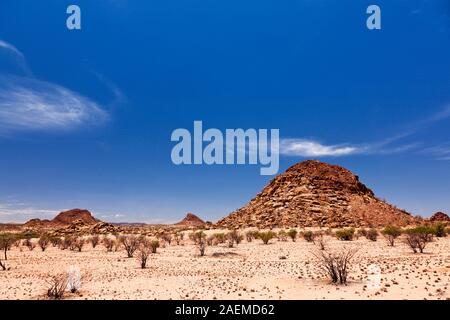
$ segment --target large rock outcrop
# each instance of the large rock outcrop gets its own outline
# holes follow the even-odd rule
[[[353,226],[355,227],[382,226],[389,224],[404,226],[415,223],[415,219],[410,214],[376,198],[373,191],[360,182],[358,177],[348,170],[339,166],[327,164],[322,162],[309,160],[295,165],[274,179],[248,204],[217,223],[215,227],[226,228],[237,228],[256,227],[260,228],[291,227],[329,227],[333,228]]]

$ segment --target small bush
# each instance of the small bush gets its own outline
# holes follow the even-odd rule
[[[107,251],[108,252],[112,252],[115,246],[116,246],[116,240],[109,237],[104,237],[102,243],[103,244]]]
[[[216,233],[212,236],[214,236],[218,244],[223,244],[226,240],[226,235],[223,233]]]
[[[65,274],[59,274],[61,275],[52,276],[48,282],[49,287],[47,291],[47,297],[52,299],[59,300],[63,298],[67,287],[68,285],[68,276]]]
[[[199,242],[201,240],[206,238],[206,234],[202,231],[196,231],[198,232],[194,232],[189,235],[190,240],[193,241],[196,246]]]
[[[9,233],[3,233],[1,234],[0,235],[0,250],[3,250],[4,252],[4,260],[8,260],[7,255],[7,251],[9,251],[16,242],[19,241],[19,236],[15,234]]]
[[[402,232],[402,229],[398,227],[394,226],[386,226],[381,232],[383,235],[388,241],[390,246],[393,247],[394,247],[396,239],[401,236]]]
[[[160,246],[160,242],[158,240],[154,240],[150,242],[151,252],[154,254],[158,253],[157,252],[157,250]]]
[[[294,242],[295,242],[298,234],[298,231],[295,229],[290,229],[287,234],[292,240]]]
[[[206,244],[206,242],[204,238],[200,239],[198,243],[198,247],[200,254],[201,257],[205,256]]]
[[[28,251],[33,251],[35,249],[36,245],[36,243],[35,243],[30,239],[26,239],[23,241],[23,245],[27,247],[30,250]]]
[[[356,253],[356,250],[351,250],[343,249],[342,251],[335,253],[328,252],[323,250],[316,254],[314,254],[318,260],[321,268],[325,271],[333,284],[338,284],[345,285],[347,282],[350,265]]]
[[[237,230],[233,230],[227,234],[228,245],[231,249],[232,248],[234,243],[236,243],[236,245],[239,245],[242,241],[244,238]]]
[[[445,225],[441,222],[437,223],[433,226],[433,233],[436,237],[441,238],[446,237],[447,233],[446,234],[446,229]]]
[[[126,236],[122,236],[119,238],[119,242],[123,245],[127,253],[127,257],[130,258],[132,258],[134,254],[134,253],[138,248],[140,244],[140,239],[137,237],[133,235],[130,235]]]
[[[93,235],[93,236],[89,238],[89,241],[92,246],[92,248],[94,248],[95,249],[100,242],[100,236],[98,235]]]
[[[339,240],[344,241],[352,241],[355,233],[355,229],[354,228],[351,228],[347,229],[341,229],[336,231],[336,236]]]
[[[288,237],[288,236],[285,230],[280,230],[277,235],[278,241],[286,242]]]
[[[420,226],[415,228],[409,229],[405,231],[406,235],[406,242],[410,247],[415,254],[418,251],[423,254],[425,248],[429,242],[432,242],[433,238],[434,231],[432,227],[424,226]]]
[[[84,247],[85,241],[83,238],[78,238],[73,241],[73,243],[74,249],[79,250],[77,251],[81,252],[83,247]]]
[[[60,244],[60,248],[61,250],[65,250],[71,248],[73,244],[72,244],[74,240],[72,237],[69,237],[67,236],[63,238]]]
[[[173,236],[173,240],[175,241],[177,245],[180,245],[184,238],[184,233],[180,232],[176,232]]]
[[[312,231],[306,231],[302,232],[302,235],[305,241],[306,240],[308,242],[314,242],[315,235],[314,234]]]
[[[48,246],[51,242],[51,237],[45,234],[39,238],[38,243],[39,246],[43,252],[47,249]]]
[[[245,236],[248,243],[249,241],[249,243],[253,241],[255,238],[256,232],[254,231],[247,231],[245,234]]]
[[[172,241],[172,235],[168,233],[164,233],[166,232],[163,233],[159,235],[159,239],[165,242],[170,246]]]
[[[273,239],[274,238],[276,234],[274,232],[270,231],[265,231],[267,232],[258,232],[258,239],[261,239],[265,245],[268,245],[269,241]]]
[[[375,242],[377,241],[378,237],[378,231],[374,228],[370,228],[372,229],[369,229],[366,233],[365,237],[369,240]]]
[[[151,253],[151,248],[149,248],[146,246],[142,244],[141,245],[138,251],[137,258],[140,264],[141,268],[141,269],[145,269],[147,266],[147,262],[149,257]]]

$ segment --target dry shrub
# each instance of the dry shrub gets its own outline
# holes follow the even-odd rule
[[[127,257],[130,258],[132,258],[134,254],[134,253],[138,248],[140,243],[140,239],[134,235],[129,235],[127,236],[122,236],[119,238],[119,242],[123,245],[127,253]]]
[[[406,235],[406,242],[410,247],[416,254],[418,250],[420,253],[424,253],[424,250],[428,243],[432,242],[434,232],[433,228],[426,226],[420,226],[415,228],[409,229],[405,231]]]
[[[258,239],[262,240],[265,245],[268,245],[270,240],[272,240],[275,236],[276,234],[274,232],[270,231],[265,231],[267,232],[258,232],[257,237]]]
[[[93,235],[93,236],[88,239],[90,240],[88,240],[94,249],[97,247],[100,242],[100,236],[98,235]]]
[[[253,231],[247,231],[245,235],[247,242],[249,242],[249,243],[253,241],[256,237],[257,232]]]
[[[310,231],[305,231],[301,233],[303,234],[302,235],[305,241],[312,243],[314,242],[315,236],[314,232]]]
[[[341,229],[336,231],[336,236],[339,240],[344,241],[352,241],[355,234],[355,230],[354,228],[351,228],[347,229]]]
[[[190,240],[194,242],[195,245],[197,245],[201,240],[206,238],[206,234],[202,231],[198,231],[190,234],[189,235]]]
[[[182,242],[184,238],[184,233],[180,232],[178,232],[174,234],[173,238],[178,246],[179,244],[180,246],[181,241]]]
[[[205,239],[201,238],[203,239],[200,239],[198,243],[198,247],[200,254],[201,257],[205,256],[206,244],[206,243]]]
[[[158,240],[154,240],[150,242],[151,252],[154,254],[158,253],[157,252],[157,250],[160,246],[160,244]]]
[[[322,251],[326,249],[326,241],[323,234],[321,232],[316,238],[315,242],[317,245],[320,251],[321,249]]]
[[[278,241],[285,242],[287,241],[288,236],[285,230],[280,230],[277,235],[277,237]]]
[[[365,237],[369,240],[375,242],[377,241],[379,233],[378,232],[375,228],[370,228],[372,229],[369,229],[366,233]]]
[[[318,260],[320,266],[327,274],[333,284],[340,284],[345,285],[347,282],[350,265],[357,251],[345,248],[338,252],[328,252],[325,250],[313,254]]]
[[[36,243],[35,243],[30,239],[26,239],[23,241],[23,245],[27,247],[30,250],[28,251],[33,251],[35,249],[36,245]]]
[[[108,237],[104,237],[102,241],[102,243],[108,252],[112,252],[114,248],[116,245],[116,240],[112,238]]]
[[[159,239],[163,241],[164,242],[168,243],[169,247],[171,245],[172,239],[172,235],[167,233],[163,233],[159,235]]]
[[[85,241],[83,238],[78,238],[73,241],[73,243],[74,249],[79,250],[77,251],[81,252],[83,247],[84,247]]]
[[[49,286],[47,290],[47,297],[51,299],[59,300],[63,298],[67,287],[68,285],[68,275],[66,274],[61,274],[53,276],[47,281]]]
[[[212,235],[215,237],[215,238],[218,244],[223,244],[226,240],[226,235],[223,233],[216,233]]]
[[[295,242],[298,234],[298,231],[295,229],[290,229],[287,234],[291,239],[294,243]]]
[[[45,251],[51,242],[51,237],[45,234],[39,238],[38,243],[39,246],[43,252]]]
[[[147,262],[149,257],[151,253],[151,248],[150,248],[143,243],[142,243],[139,248],[137,255],[137,258],[140,264],[141,269],[145,269],[147,266]]]
[[[381,232],[383,235],[388,241],[390,246],[393,247],[394,247],[396,239],[401,236],[402,232],[402,229],[398,227],[390,225],[391,226],[386,226]]]
[[[242,241],[244,238],[237,230],[233,230],[227,234],[228,245],[231,249],[234,245],[235,242],[238,246]]]

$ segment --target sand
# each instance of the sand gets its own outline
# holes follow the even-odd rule
[[[46,299],[47,281],[52,275],[66,271],[71,266],[77,266],[81,271],[83,279],[80,291],[74,294],[68,293],[64,299],[140,299],[153,300],[184,299],[188,300],[207,299],[226,299],[237,300],[266,299],[270,300],[287,299],[306,299],[311,300],[334,299],[381,299],[394,300],[411,299],[450,300],[450,237],[438,239],[428,245],[425,254],[413,254],[407,245],[399,240],[395,247],[389,247],[382,237],[376,243],[363,238],[350,242],[343,242],[331,237],[326,237],[327,247],[336,250],[344,247],[357,249],[358,253],[352,265],[348,285],[332,285],[312,255],[319,247],[302,239],[284,242],[273,239],[269,245],[264,245],[258,240],[248,243],[244,241],[235,248],[228,248],[226,244],[206,248],[206,256],[200,257],[197,247],[188,241],[179,246],[175,244],[158,249],[158,253],[150,256],[147,269],[141,269],[137,258],[127,258],[124,250],[108,253],[102,245],[94,249],[87,243],[81,253],[50,247],[43,253],[39,247],[30,252],[26,247],[14,247],[8,254],[8,271],[0,271],[0,298],[5,299]]]

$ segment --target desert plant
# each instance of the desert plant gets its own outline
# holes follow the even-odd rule
[[[43,252],[47,249],[48,246],[51,242],[51,237],[48,235],[44,234],[39,238],[38,243],[39,246]]]
[[[79,250],[77,251],[81,252],[83,247],[84,247],[85,241],[83,238],[78,238],[73,241],[74,249]]]
[[[353,228],[349,228],[347,229],[341,229],[336,231],[336,233],[335,233],[337,238],[342,241],[352,241],[355,233],[355,229]]]
[[[416,254],[418,250],[420,253],[424,253],[424,250],[427,244],[432,241],[434,232],[433,228],[426,226],[419,226],[405,231],[406,235],[406,242],[410,247]]]
[[[366,238],[371,241],[376,242],[378,238],[378,231],[374,228],[372,228],[368,230],[367,231],[365,235]]]
[[[184,233],[180,232],[176,232],[173,236],[173,238],[178,246],[179,245],[180,245],[184,238]]]
[[[163,233],[159,235],[159,239],[163,241],[168,243],[169,247],[171,245],[172,239],[172,235],[168,233]]]
[[[212,235],[206,238],[206,243],[208,246],[212,246],[216,243],[215,241],[215,237]]]
[[[323,234],[321,233],[316,237],[315,242],[317,245],[320,251],[321,250],[325,250],[326,248],[326,242]]]
[[[206,244],[206,242],[204,238],[200,239],[198,243],[198,247],[200,254],[201,257],[205,256]]]
[[[401,236],[402,232],[401,228],[394,226],[390,225],[392,226],[386,226],[381,232],[383,235],[388,241],[390,246],[393,247],[394,247],[396,239]]]
[[[67,274],[60,274],[58,275],[53,276],[47,281],[49,286],[49,287],[47,291],[47,297],[51,299],[59,300],[63,298],[68,284],[68,278]]]
[[[196,231],[198,232],[194,232],[189,235],[190,240],[194,242],[194,243],[196,246],[199,242],[201,240],[205,238],[206,238],[206,234],[202,231]]]
[[[53,247],[57,247],[59,246],[61,242],[61,238],[55,236],[51,236],[49,240]]]
[[[265,231],[267,232],[258,232],[257,237],[262,240],[265,245],[268,245],[270,240],[272,240],[275,236],[276,234],[274,232],[270,231]]]
[[[142,244],[141,244],[138,251],[137,256],[137,258],[139,262],[142,269],[145,269],[147,266],[147,262],[149,257],[151,253],[151,248],[149,248],[146,246]]]
[[[277,235],[277,237],[278,241],[285,242],[287,241],[287,238],[288,236],[285,230],[280,230]]]
[[[236,230],[233,230],[227,234],[228,245],[231,249],[233,246],[235,242],[238,246],[242,241],[244,237]]]
[[[160,246],[160,244],[158,240],[154,240],[150,242],[151,252],[154,254],[158,253],[157,252],[157,250]]]
[[[447,234],[445,225],[441,222],[437,222],[433,227],[433,232],[436,237],[441,238],[446,237]]]
[[[290,229],[287,234],[292,240],[294,242],[295,242],[298,234],[298,231],[295,229]]]
[[[306,240],[308,242],[314,242],[315,236],[314,232],[310,231],[306,231],[302,232],[302,235],[305,241]]]
[[[81,274],[80,269],[76,266],[70,266],[68,270],[67,279],[67,286],[68,290],[72,293],[76,293],[81,287]]]
[[[65,236],[62,240],[59,246],[61,250],[65,250],[71,248],[73,242],[73,238],[69,236]]]
[[[212,236],[214,236],[218,244],[223,244],[226,240],[226,235],[223,233],[216,233]]]
[[[23,241],[23,245],[27,247],[30,251],[33,251],[35,249],[36,245],[36,243],[35,243],[30,239],[26,239]]]
[[[18,240],[19,242],[19,235],[14,234],[10,233],[4,233],[0,234],[0,250],[4,251],[4,260],[8,260],[7,253]]]
[[[116,246],[116,240],[109,237],[104,237],[102,241],[102,243],[108,252],[112,252],[115,246]]]
[[[346,285],[351,262],[355,255],[357,251],[343,248],[340,252],[327,252],[325,249],[313,255],[318,259],[320,266],[327,274],[333,284],[339,284]]]
[[[134,253],[138,248],[140,243],[140,239],[134,235],[129,235],[127,236],[122,236],[119,238],[119,242],[123,245],[127,253],[127,257],[130,258],[132,258],[134,254]]]
[[[94,235],[89,238],[89,241],[93,248],[95,249],[100,242],[100,236],[98,235]]]
[[[245,233],[245,237],[247,241],[248,242],[252,242],[255,238],[255,231],[248,231]]]

